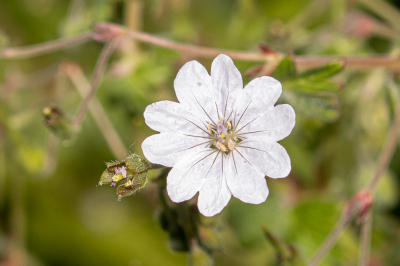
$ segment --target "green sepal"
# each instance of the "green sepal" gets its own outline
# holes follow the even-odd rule
[[[145,181],[141,183],[132,184],[131,186],[127,186],[124,184],[118,186],[117,190],[118,200],[121,200],[121,198],[133,195],[146,185],[146,181]]]
[[[111,184],[113,181],[112,177],[115,175],[114,171],[112,171],[108,169],[104,170],[102,174],[99,182],[98,185],[101,186],[104,184]]]
[[[138,155],[134,153],[132,153],[125,159],[126,167],[130,170],[134,172],[140,172],[144,170],[149,168],[149,165],[146,160],[145,160]]]

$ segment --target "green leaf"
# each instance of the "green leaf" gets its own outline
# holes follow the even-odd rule
[[[284,58],[276,68],[273,73],[273,77],[282,82],[287,80],[291,80],[295,78],[297,74],[296,67],[291,57],[289,55]]]
[[[336,62],[331,62],[321,67],[315,68],[302,73],[298,76],[301,78],[304,78],[308,80],[319,81],[324,80],[333,76],[337,74],[343,70],[344,68],[344,63],[340,61],[334,61]]]

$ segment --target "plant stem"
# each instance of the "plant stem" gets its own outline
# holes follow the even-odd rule
[[[326,238],[310,261],[308,265],[310,266],[314,266],[319,265],[319,264],[325,257],[333,247],[336,243],[342,232],[355,216],[357,214],[358,208],[358,204],[354,204],[351,209],[347,212],[344,212],[342,216],[339,220]]]
[[[386,142],[379,157],[376,169],[373,178],[368,187],[372,192],[376,187],[378,182],[384,172],[387,168],[393,156],[395,149],[397,145],[398,136],[400,129],[400,107],[398,107],[396,111],[394,121],[389,132],[387,137]]]
[[[27,46],[11,48],[4,48],[0,54],[0,58],[21,59],[29,58],[50,53],[56,51],[60,50],[81,44],[85,43],[91,40],[94,32],[86,32],[74,37],[69,37],[47,42]]]
[[[95,70],[94,68],[93,74],[90,85],[90,89],[82,104],[81,105],[73,123],[74,132],[78,131],[88,108],[91,100],[97,91],[100,80],[104,72],[107,62],[120,39],[116,38],[111,40],[106,43],[96,63]]]
[[[386,142],[383,148],[379,157],[378,162],[373,178],[369,184],[368,189],[372,191],[376,188],[377,183],[388,166],[393,155],[397,143],[397,139],[400,129],[400,107],[398,107],[396,111],[394,121],[388,134]],[[348,223],[354,218],[358,209],[358,204],[353,204],[352,210],[347,213],[352,213],[352,215],[346,215],[340,219],[334,228],[323,243],[317,252],[311,260],[309,265],[312,266],[318,265],[320,261],[324,258],[336,242],[341,233],[345,228]]]
[[[361,227],[360,251],[359,254],[359,266],[368,266],[369,264],[370,251],[371,241],[372,221],[372,211],[370,212],[366,218]]]
[[[106,112],[100,103],[95,96],[89,105],[89,110],[95,120],[107,143],[110,149],[115,157],[120,160],[124,158],[126,152],[126,148],[121,139],[118,133],[109,119]],[[90,84],[84,75],[81,69],[78,65],[71,63],[66,63],[63,67],[67,75],[75,86],[83,98],[87,95],[90,88]]]

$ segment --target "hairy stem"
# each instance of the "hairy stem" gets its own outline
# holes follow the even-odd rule
[[[368,266],[369,264],[370,251],[371,241],[372,221],[372,213],[373,212],[369,213],[362,225],[361,228],[360,250],[359,255],[359,266]]]
[[[120,39],[116,38],[106,43],[96,63],[95,70],[94,68],[93,74],[90,85],[90,89],[87,95],[83,101],[81,105],[73,123],[73,128],[76,133],[79,129],[89,105],[90,102],[96,92],[101,78],[104,72],[107,62]]]
[[[57,51],[74,46],[85,43],[92,40],[93,32],[86,32],[82,34],[74,37],[64,38],[52,41],[22,47],[8,48],[4,48],[0,54],[0,58],[21,59],[35,57],[35,56],[47,54],[52,52]]]

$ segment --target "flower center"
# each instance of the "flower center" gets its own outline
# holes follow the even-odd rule
[[[225,121],[225,117],[223,117],[216,123],[216,127],[213,127],[210,123],[208,126],[208,132],[210,135],[213,142],[211,147],[216,148],[227,154],[235,149],[235,146],[238,141],[237,136],[236,138],[234,133],[232,125],[230,121]]]

